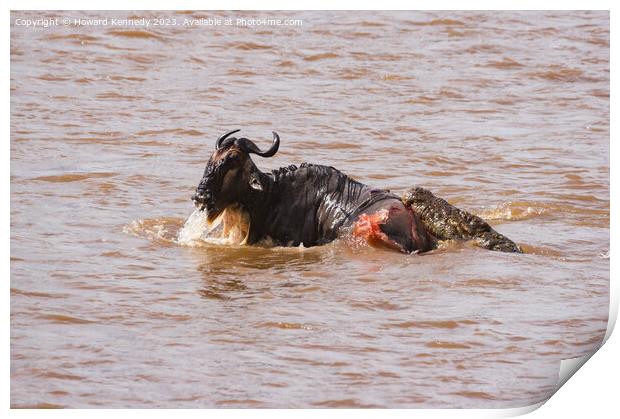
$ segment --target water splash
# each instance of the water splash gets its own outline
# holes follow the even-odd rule
[[[243,238],[239,238],[241,234],[235,224],[230,225],[231,221],[238,220],[229,214],[227,219],[229,224],[226,229],[225,212],[210,224],[208,221],[206,211],[194,210],[186,220],[169,217],[162,217],[153,219],[135,220],[123,227],[124,233],[156,241],[163,244],[173,244],[192,247],[198,247],[212,245],[238,245],[243,244]]]
[[[547,214],[550,210],[554,209],[551,205],[543,203],[525,202],[506,202],[502,204],[485,208],[477,212],[477,215],[486,220],[513,221],[525,220]]]
[[[170,217],[160,217],[162,218],[153,219],[135,220],[123,227],[123,233],[156,241],[163,243],[171,243],[175,242],[176,232],[180,229],[182,221],[181,219]]]
[[[198,209],[196,209],[188,218],[182,228],[178,232],[176,242],[183,245],[194,246],[198,245],[204,240],[204,236],[208,231],[208,224],[206,212]]]

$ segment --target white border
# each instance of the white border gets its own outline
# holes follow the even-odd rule
[[[304,0],[293,3],[285,1],[229,1],[215,0],[207,3],[195,0],[187,0],[174,2],[152,1],[91,1],[87,3],[73,0],[64,0],[44,3],[30,0],[15,1],[8,0],[8,8],[1,10],[3,22],[10,22],[10,10],[124,10],[219,9],[224,10],[239,9],[262,10],[320,10],[324,9],[345,10],[403,10],[407,9],[434,10],[611,10],[611,107],[613,116],[615,92],[614,75],[617,62],[614,46],[619,43],[614,29],[617,22],[611,1],[596,0],[584,1],[546,1],[540,0],[470,1],[466,2],[439,0],[417,3],[389,0],[371,3],[339,0],[322,3]],[[615,335],[585,365],[545,406],[534,413],[534,417],[581,417],[594,414],[597,418],[613,417],[618,413],[617,392],[618,361],[619,347],[618,339]],[[536,409],[536,405],[517,409],[457,410],[297,410],[293,412],[284,410],[192,410],[115,410],[113,414],[126,414],[137,417],[202,417],[206,414],[225,418],[261,414],[278,417],[287,417],[292,414],[296,417],[322,416],[333,417],[352,414],[370,417],[389,415],[395,417],[504,417],[523,414]],[[5,40],[2,47],[2,58],[4,62],[0,69],[5,84],[4,93],[3,120],[6,136],[3,170],[4,180],[1,184],[2,192],[5,199],[2,209],[8,238],[2,245],[4,288],[2,305],[5,322],[3,326],[5,343],[2,347],[3,358],[2,369],[4,378],[3,397],[5,409],[9,409],[10,403],[10,321],[9,263],[10,229],[10,159],[9,155],[10,145],[9,113],[10,105],[10,25],[6,25],[4,30]],[[46,416],[68,418],[85,416],[107,418],[111,412],[104,410],[71,410],[51,411],[11,410],[8,415],[17,417]],[[611,244],[610,255],[614,254],[617,228],[617,172],[614,168],[616,147],[612,140],[610,157],[611,173]],[[618,309],[617,264],[611,256],[611,291],[610,320],[606,337],[610,335],[617,318]],[[611,138],[615,138],[615,127],[613,117],[611,123]]]
[[[153,0],[149,1],[131,0],[124,1],[118,0],[81,2],[74,0],[56,0],[48,2],[44,2],[33,0],[8,0],[9,9],[18,10],[176,10],[188,10],[192,9],[201,10],[354,10],[610,10],[613,2],[609,0],[596,0],[584,1],[568,0],[564,1],[538,0],[505,0],[501,1],[485,0],[471,0],[466,2],[457,0],[411,1],[396,0],[368,1],[342,0],[322,1],[301,0],[294,2],[282,0],[266,0],[262,1],[252,0],[214,0],[207,2],[196,0],[187,0],[171,1]]]

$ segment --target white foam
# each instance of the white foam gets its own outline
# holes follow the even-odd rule
[[[192,246],[199,245],[201,240],[203,239],[203,235],[208,231],[208,224],[206,211],[196,209],[189,217],[182,228],[179,231],[177,235],[177,242],[180,244]]]
[[[190,215],[182,228],[178,231],[176,243],[187,246],[203,246],[206,244],[210,244],[234,246],[246,245],[250,227],[248,214],[233,208],[227,208],[213,221],[209,223],[206,211],[196,210]]]

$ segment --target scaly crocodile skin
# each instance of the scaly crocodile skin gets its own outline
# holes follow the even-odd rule
[[[472,240],[478,246],[491,250],[522,253],[521,248],[511,240],[496,231],[487,223],[479,217],[453,206],[443,199],[435,196],[428,190],[421,187],[413,187],[406,191],[401,198],[404,204],[410,206],[419,216],[421,220],[430,232],[439,240]]]

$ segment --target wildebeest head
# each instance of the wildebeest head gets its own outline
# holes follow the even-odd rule
[[[273,131],[273,144],[267,151],[262,151],[250,140],[246,138],[236,138],[230,136],[240,130],[236,129],[223,135],[217,139],[215,149],[208,162],[201,180],[192,199],[197,207],[206,211],[209,222],[213,221],[225,210],[229,207],[236,206],[254,190],[262,191],[263,187],[260,178],[260,171],[253,162],[249,155],[253,153],[263,157],[270,157],[276,154],[280,140],[277,133]]]

